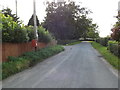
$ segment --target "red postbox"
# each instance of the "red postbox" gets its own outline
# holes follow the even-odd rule
[[[32,42],[32,47],[37,47],[37,40],[33,39]]]

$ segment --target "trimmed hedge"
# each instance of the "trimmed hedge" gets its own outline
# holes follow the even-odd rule
[[[12,75],[21,71],[27,68],[36,64],[36,63],[41,61],[60,52],[64,50],[64,48],[62,46],[58,45],[54,46],[53,46],[45,48],[38,50],[35,52],[35,51],[24,53],[22,56],[18,57],[13,57],[11,56],[7,59],[11,60],[8,62],[4,62],[2,65],[2,79],[4,79],[10,76],[11,75]]]
[[[118,42],[114,41],[109,41],[108,44],[108,49],[111,50],[109,51],[115,55],[120,57],[120,52],[119,54],[120,49],[120,45],[119,47]]]

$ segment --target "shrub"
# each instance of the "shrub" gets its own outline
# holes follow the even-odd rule
[[[47,58],[64,50],[64,48],[58,45],[54,46],[48,47],[47,48],[43,48],[41,49],[36,51],[36,52],[34,51],[25,53],[21,56],[17,57],[9,56],[8,60],[9,58],[9,61],[7,62],[3,62],[2,67],[2,79],[4,79],[11,75],[21,71],[27,68],[36,64],[37,62],[42,61],[42,60]]]
[[[97,42],[104,46],[107,46],[108,44],[109,38],[107,37],[105,38],[99,38],[95,41]]]
[[[111,52],[115,55],[118,56],[120,56],[119,49],[120,51],[120,45],[119,47],[118,42],[114,41],[109,41],[108,44],[108,48],[110,51]]]
[[[46,30],[41,26],[40,26],[36,29],[38,29],[38,41],[40,42],[49,43],[53,38],[53,36]],[[29,38],[29,42],[30,41],[34,39],[34,30],[33,26],[28,26],[26,27],[28,34]]]
[[[48,31],[43,28],[44,27],[39,26],[38,29],[38,41],[41,42],[49,43],[53,38],[53,37]]]
[[[31,41],[35,38],[34,34],[34,30],[33,26],[26,26],[27,31],[29,39],[29,41]]]
[[[29,38],[28,37],[26,30],[25,31],[23,27],[21,27],[21,25],[14,21],[13,22],[13,18],[8,15],[8,17],[7,17],[3,14],[0,13],[1,20],[2,24],[2,26],[1,25],[0,27],[2,27],[2,40],[4,42],[12,42],[16,43],[17,41],[17,43],[22,42],[27,42]]]

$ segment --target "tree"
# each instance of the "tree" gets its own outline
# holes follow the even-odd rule
[[[29,20],[28,25],[29,26],[31,26],[29,25],[34,26],[34,17],[33,14]],[[38,27],[40,25],[37,15],[36,17],[36,23]]]
[[[49,3],[47,8],[46,11],[47,11],[47,15],[44,22],[43,27],[45,27],[47,29],[58,39],[64,40],[65,39],[73,39],[75,38],[74,34],[76,29],[75,24],[76,24],[76,20],[82,13],[85,14],[84,10],[85,11],[83,8],[78,8],[80,7],[79,5],[75,5],[75,2],[70,2],[69,4],[63,3],[56,3],[58,4],[53,3]]]
[[[92,24],[92,20],[91,20],[86,16],[91,12],[89,11],[84,8],[80,7],[80,5],[76,5],[75,2],[71,2],[67,4],[65,3],[56,3],[58,4],[53,3],[49,3],[46,10],[47,14],[47,15],[45,19],[44,23],[42,23],[43,27],[44,27],[50,31],[57,39],[65,40],[66,39],[80,39],[78,38],[82,37],[86,38],[87,37],[87,33]]]
[[[112,38],[117,41],[120,42],[120,27],[113,27],[115,28],[111,29],[113,33],[111,35]]]
[[[92,24],[88,29],[87,36],[87,38],[94,38],[92,39],[97,38],[99,37],[99,34],[97,30],[98,26],[96,24]]]
[[[118,20],[114,26],[111,30],[112,32],[111,37],[115,40],[119,42],[120,42],[120,14],[118,14],[117,18]]]
[[[2,10],[2,14],[4,14],[7,18],[8,16],[8,15],[13,18],[13,21],[18,22],[20,22],[19,19],[20,18],[15,15],[17,14],[12,14],[12,10],[11,9],[7,7],[7,8]]]

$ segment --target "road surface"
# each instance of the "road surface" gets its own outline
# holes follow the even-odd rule
[[[108,66],[101,58],[99,53],[93,48],[89,42],[81,42],[80,44],[69,46],[65,46],[65,51],[54,56],[49,58],[42,62],[37,64],[37,65],[24,71],[10,77],[3,81],[3,88],[118,88],[118,79],[116,75],[110,70]]]

